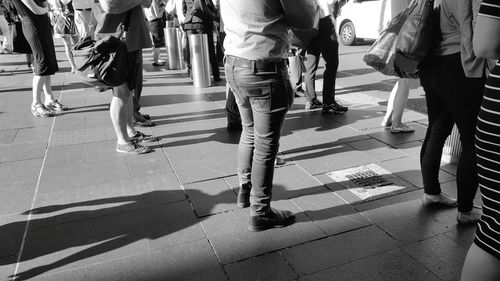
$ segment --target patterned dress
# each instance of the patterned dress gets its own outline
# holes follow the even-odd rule
[[[483,203],[483,215],[479,224],[474,242],[477,246],[496,257],[500,259],[500,64],[498,61],[486,83],[482,106],[478,118],[476,136],[477,155],[479,182]],[[497,0],[483,0],[479,13],[483,16],[496,18],[500,20],[500,2]]]

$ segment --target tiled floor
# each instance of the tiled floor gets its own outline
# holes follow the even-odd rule
[[[6,70],[0,77],[0,259],[1,280],[67,280],[343,280],[457,280],[468,247],[473,240],[474,228],[456,227],[456,210],[425,209],[420,206],[422,184],[418,156],[426,128],[426,116],[422,112],[406,111],[405,118],[417,131],[411,135],[394,135],[380,125],[387,98],[395,79],[378,74],[365,66],[360,57],[369,46],[359,46],[349,52],[341,48],[341,63],[337,81],[338,99],[351,108],[345,115],[325,116],[318,111],[304,112],[305,98],[297,98],[285,121],[280,154],[288,163],[275,169],[273,207],[291,210],[297,214],[297,222],[288,227],[257,233],[247,232],[248,209],[238,209],[235,203],[238,184],[236,176],[238,133],[226,131],[224,83],[203,89],[194,88],[184,71],[151,67],[149,52],[145,52],[143,111],[152,115],[157,127],[140,129],[163,139],[150,145],[154,150],[151,154],[135,156],[118,155],[115,151],[115,137],[108,114],[109,92],[99,93],[90,88],[83,88],[76,76],[65,72],[56,73],[53,82],[56,96],[72,108],[63,115],[47,119],[33,118],[29,112],[31,79],[20,55],[0,56],[0,67]],[[375,190],[349,189],[345,182],[336,182],[327,173],[373,164],[390,172],[394,183],[401,187],[395,192],[381,194]],[[445,192],[455,196],[455,165],[445,165],[439,175]],[[410,104],[421,103],[422,88],[411,89]],[[61,65],[66,65],[62,47],[59,43],[57,49]],[[320,90],[322,80],[317,81]]]

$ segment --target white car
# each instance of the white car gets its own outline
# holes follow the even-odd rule
[[[391,19],[391,0],[348,0],[341,8],[336,20],[336,31],[342,44],[348,46],[354,45],[358,39],[374,39],[378,38],[379,34]]]

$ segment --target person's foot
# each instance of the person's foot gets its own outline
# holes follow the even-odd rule
[[[295,216],[289,211],[278,210],[271,207],[267,212],[261,215],[251,216],[249,220],[248,230],[254,232],[266,230],[271,228],[282,227],[290,225],[295,222]]]
[[[474,208],[469,212],[458,212],[457,219],[457,223],[460,225],[467,225],[476,224],[480,219],[482,215],[482,211],[478,209],[474,209]]]
[[[303,87],[298,87],[295,91],[295,97],[305,97],[305,91],[301,88]]]
[[[390,132],[394,134],[408,133],[412,133],[416,130],[404,123],[399,124],[401,125],[392,125],[390,131]]]
[[[307,111],[319,108],[320,108],[324,105],[319,101],[320,100],[314,99],[311,101],[306,102],[305,109]]]
[[[121,144],[117,143],[116,150],[117,152],[131,154],[142,154],[151,152],[151,150],[149,147],[140,145],[140,144],[134,141],[130,141],[125,144]]]
[[[327,114],[342,114],[348,111],[348,107],[343,106],[342,104],[336,101],[331,104],[327,105],[324,105],[322,109],[322,113]]]
[[[250,182],[248,183],[240,184],[240,187],[238,192],[237,201],[237,206],[240,208],[245,208],[250,206],[250,198],[251,184]]]
[[[286,160],[285,159],[280,157],[276,157],[275,160],[275,164],[276,166],[280,166],[286,164]]]
[[[136,131],[136,134],[132,136],[130,136],[130,141],[141,142],[155,142],[160,140],[161,138],[156,136],[145,134],[139,131]]]
[[[156,67],[164,66],[166,64],[165,61],[158,60],[160,61],[154,62],[151,64]]]
[[[55,116],[56,113],[52,110],[48,109],[45,105],[37,103],[38,104],[32,104],[31,107],[31,111],[34,117],[51,117]]]
[[[53,101],[46,104],[45,103],[45,107],[56,112],[59,112],[68,110],[68,107],[65,105],[61,104],[58,100],[55,100]]]
[[[458,204],[456,199],[454,198],[449,197],[446,195],[442,193],[438,195],[434,195],[426,194],[424,193],[422,200],[422,205],[426,207],[433,206],[440,206],[452,208],[452,207],[456,207]]]
[[[134,125],[140,127],[152,127],[156,126],[155,122],[148,120],[144,118],[143,120],[137,121],[139,120],[134,121]]]
[[[95,86],[95,91],[99,92],[103,92],[108,90],[111,89],[112,89],[112,87],[106,86]]]

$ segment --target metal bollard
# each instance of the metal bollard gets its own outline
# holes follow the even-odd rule
[[[450,163],[457,163],[461,153],[462,149],[461,141],[460,140],[460,136],[457,128],[455,124],[450,135],[446,141],[443,149],[442,160],[443,162]]]
[[[190,34],[188,37],[190,48],[191,61],[193,81],[194,86],[198,88],[208,87],[211,86],[211,71],[208,48],[208,40],[206,34]]]
[[[168,61],[168,69],[179,70],[185,68],[184,62],[182,58],[182,30],[179,28],[173,28],[169,27],[164,29],[165,36],[167,49]]]

